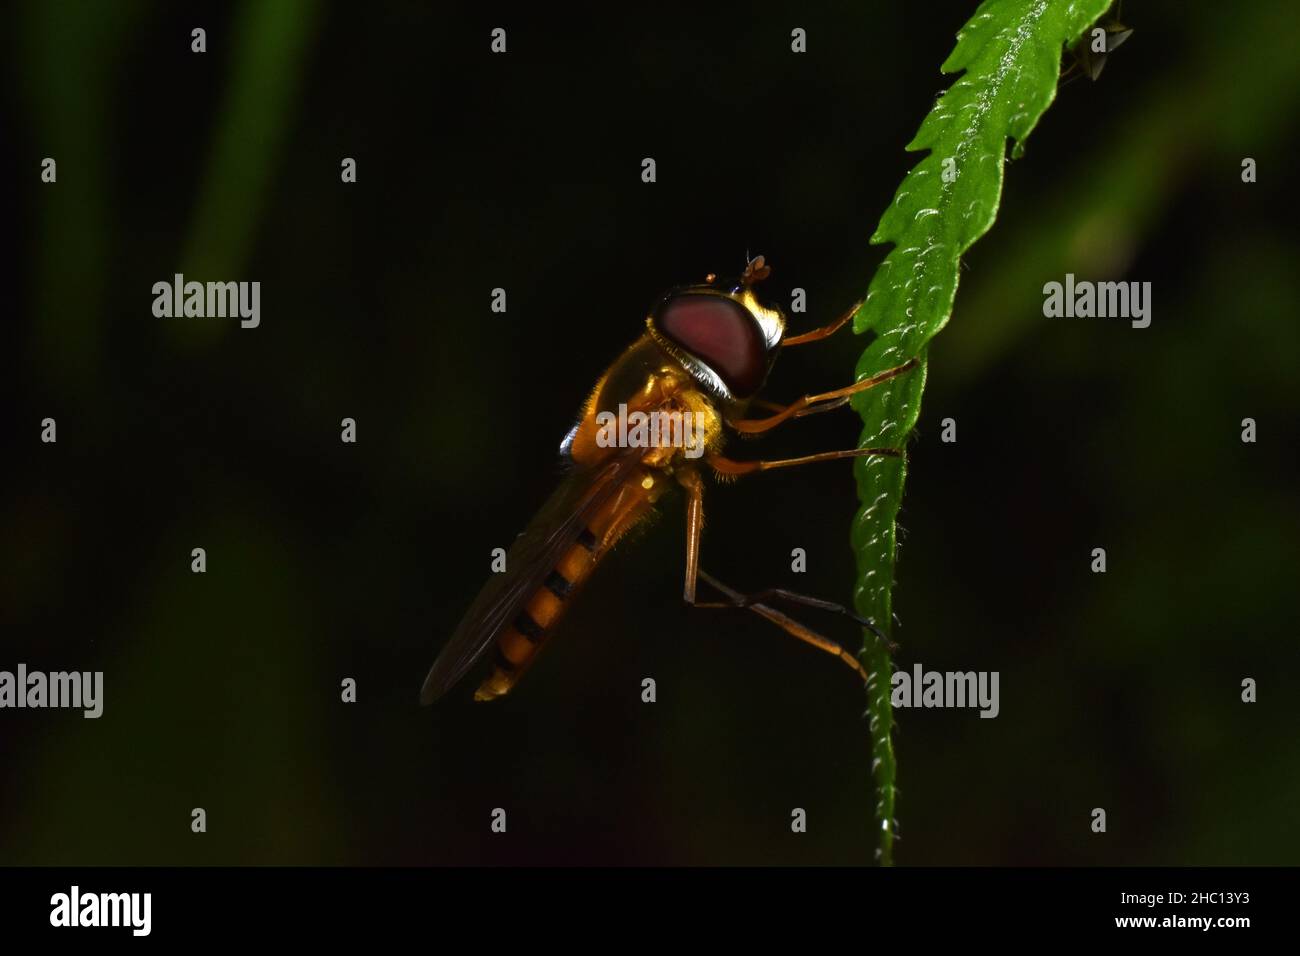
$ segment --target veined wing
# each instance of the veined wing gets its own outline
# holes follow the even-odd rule
[[[428,705],[450,690],[490,648],[504,627],[514,621],[523,606],[542,585],[548,574],[587,529],[588,522],[617,492],[640,461],[644,450],[628,447],[603,464],[575,471],[567,476],[506,553],[506,571],[492,575],[462,619],[452,637],[436,659],[423,684],[420,701]]]

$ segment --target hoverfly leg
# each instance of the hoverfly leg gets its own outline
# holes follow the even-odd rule
[[[747,596],[731,589],[699,568],[700,541],[703,523],[703,482],[695,470],[682,470],[676,475],[688,495],[687,516],[686,568],[684,591],[684,602],[695,608],[746,609],[776,624],[792,636],[836,657],[855,670],[865,682],[870,677],[856,657],[834,642],[807,628],[763,602],[773,597],[846,615],[889,643],[889,639],[870,621],[857,615],[843,606],[779,589],[774,589]],[[729,599],[725,602],[699,602],[696,595],[699,577]]]
[[[777,599],[838,614],[851,619],[860,626],[869,630],[888,646],[892,652],[898,650],[897,646],[873,621],[858,614],[844,605],[779,588],[771,588],[758,592],[740,595],[738,607],[748,607],[755,604],[770,604],[772,600]],[[723,585],[706,572],[700,571],[698,576],[715,589],[723,591]]]
[[[782,345],[786,347],[817,341],[827,338],[842,328],[861,307],[863,302],[859,301],[833,322],[826,326],[784,339]]]
[[[794,414],[791,418],[799,418],[840,408],[848,404],[851,399],[851,396],[844,396],[836,400],[801,409]],[[774,412],[784,412],[787,406],[778,403],[756,398],[750,401],[752,405]]]
[[[773,623],[792,636],[837,658],[855,671],[864,682],[870,681],[870,675],[855,656],[838,644],[806,627],[783,613],[765,604],[758,602],[728,587],[703,571],[699,576],[729,599],[724,602],[690,602],[693,607],[702,608],[737,609],[747,609]]]
[[[703,522],[703,483],[697,471],[682,469],[677,475],[679,483],[683,485],[687,493],[687,530],[685,579],[683,597],[688,604],[695,604],[697,579],[699,570],[700,541]]]
[[[709,455],[705,459],[720,477],[737,477],[756,472],[838,459],[879,456],[894,457],[903,457],[903,450],[896,448],[859,448],[838,451],[824,452],[797,458],[772,460],[738,461],[719,455]]]
[[[818,411],[830,410],[821,406],[830,402],[830,408],[840,407],[851,397],[916,368],[920,359],[914,358],[903,364],[886,370],[845,387],[821,394],[804,396],[772,416],[762,419],[743,419],[727,422],[734,430],[743,434],[754,434],[766,431],[792,418]]]

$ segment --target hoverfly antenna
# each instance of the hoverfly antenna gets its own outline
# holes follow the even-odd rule
[[[764,256],[758,255],[748,261],[741,279],[745,285],[751,285],[768,277],[771,271],[770,267],[766,264]]]

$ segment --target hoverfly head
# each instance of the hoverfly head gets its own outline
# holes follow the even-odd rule
[[[774,361],[784,335],[785,316],[778,306],[761,303],[752,286],[768,276],[771,270],[761,255],[749,260],[743,274],[735,280],[720,280],[710,273],[703,284],[680,287],[665,294],[647,320],[652,335],[673,353],[693,376],[717,396],[732,401],[752,397],[762,385]]]

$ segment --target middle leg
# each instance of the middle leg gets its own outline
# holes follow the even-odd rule
[[[737,477],[755,472],[787,467],[792,467],[824,461],[852,458],[881,456],[892,457],[902,457],[903,451],[897,448],[859,448],[819,453],[790,459],[739,461],[715,454],[709,455],[704,458],[721,477]]]
[[[786,406],[776,414],[762,419],[738,419],[726,423],[741,434],[757,434],[768,430],[792,418],[830,409],[822,408],[823,404],[829,404],[831,408],[837,408],[854,395],[881,384],[918,366],[920,361],[915,357],[907,362],[863,379],[851,385],[825,393],[807,395]]]

